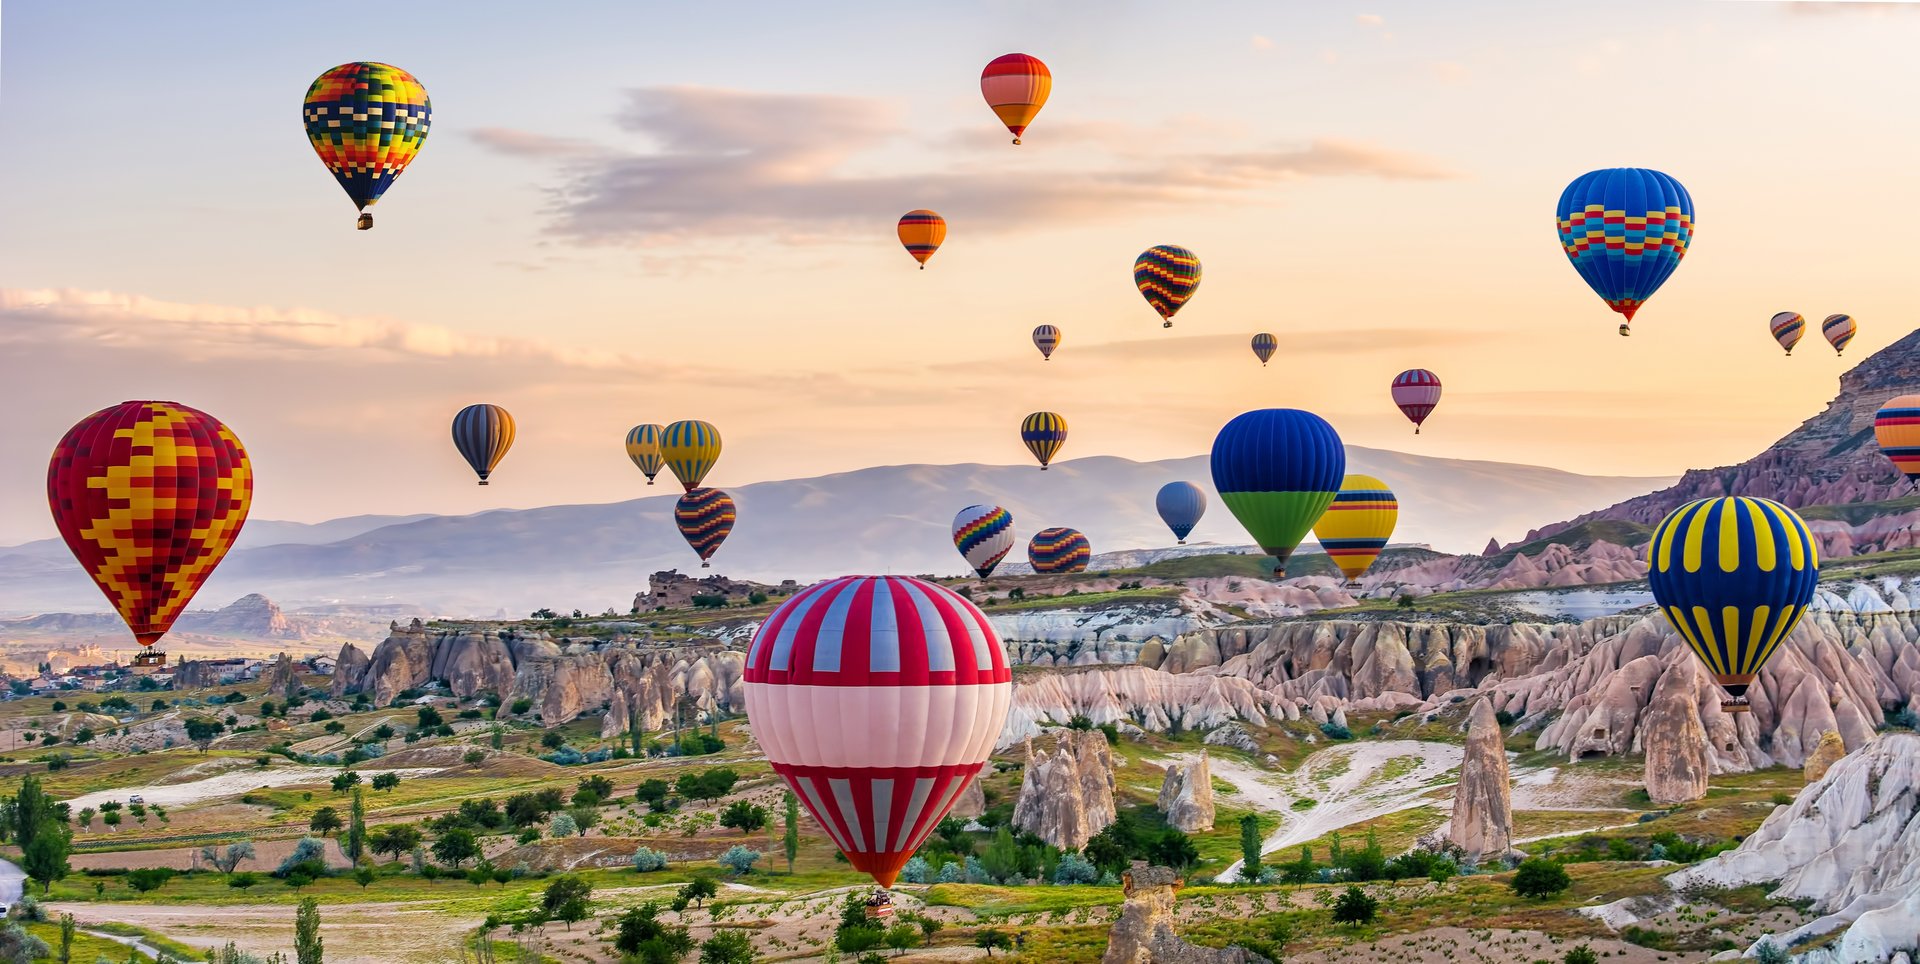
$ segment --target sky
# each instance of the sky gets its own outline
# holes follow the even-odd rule
[[[1150,459],[1198,454],[1238,411],[1280,405],[1318,411],[1354,444],[1439,456],[1547,465],[1589,474],[1656,475],[1743,460],[1820,410],[1846,367],[1910,331],[1912,224],[1920,11],[1909,5],[1708,0],[1579,4],[1217,2],[1184,9],[1130,2],[703,4],[415,2],[378,27],[280,3],[9,0],[0,12],[0,389],[11,415],[0,428],[0,543],[50,536],[42,460],[72,422],[125,398],[170,398],[211,412],[236,430],[255,462],[255,517],[290,520],[613,501],[648,493],[620,445],[630,425],[700,417],[719,426],[727,448],[708,483],[724,486],[897,463],[1023,463],[1018,423],[1029,411],[1059,411],[1072,427],[1062,460],[1098,454]],[[1656,167],[1684,181],[1697,203],[1695,246],[1626,338],[1565,261],[1549,222],[1559,191],[1577,174],[1609,165]],[[297,109],[312,77],[349,59],[393,62],[418,76],[433,98],[433,127],[420,157],[380,203],[370,232],[306,144]],[[1017,148],[979,97],[979,68],[1010,50],[1042,57],[1055,74],[1052,97]],[[1167,331],[1130,282],[1133,257],[1155,243],[1193,248],[1206,271],[1199,291]],[[519,437],[488,488],[477,488],[448,437],[453,412],[483,400],[514,412]],[[1786,359],[1765,332],[1775,311],[1856,315],[1861,333],[1840,360],[1814,334]],[[1392,375],[1417,365],[1442,376],[1445,398],[1419,437],[1388,400]],[[941,211],[951,231],[925,272],[896,243],[894,220],[920,206]],[[1041,322],[1063,328],[1064,346],[1044,363],[1028,338]],[[1281,350],[1264,370],[1247,346],[1258,331],[1277,334]]]

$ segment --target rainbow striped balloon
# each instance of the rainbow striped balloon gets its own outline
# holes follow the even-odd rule
[[[683,537],[702,559],[702,568],[710,567],[708,560],[718,549],[732,531],[736,518],[736,507],[732,499],[721,490],[705,487],[694,487],[677,499],[674,515],[676,524]]]
[[[1172,328],[1172,318],[1193,295],[1201,281],[1201,265],[1196,255],[1190,250],[1175,245],[1159,245],[1146,250],[1136,260],[1133,271],[1134,281],[1142,296],[1164,318],[1163,327]]]
[[[1857,331],[1857,324],[1849,314],[1834,314],[1826,317],[1822,325],[1822,333],[1836,351],[1836,355],[1841,355],[1848,344],[1854,337]]]
[[[1340,491],[1315,524],[1313,531],[1328,556],[1345,575],[1350,584],[1355,584],[1376,559],[1389,540],[1397,520],[1397,501],[1393,492],[1380,480],[1369,475],[1351,474],[1343,478]]]
[[[1091,556],[1090,543],[1084,535],[1076,530],[1064,527],[1053,527],[1042,530],[1033,537],[1028,548],[1029,560],[1035,572],[1045,574],[1082,572],[1086,569]]]
[[[1804,333],[1805,323],[1803,316],[1796,312],[1784,311],[1775,314],[1769,321],[1769,332],[1786,352],[1789,357],[1793,349]]]
[[[1015,538],[1012,515],[1006,509],[993,505],[971,505],[961,510],[952,521],[952,541],[968,563],[982,579],[987,578],[1013,547]]]
[[[384,63],[356,62],[339,65],[324,72],[309,87],[302,108],[304,126],[313,149],[361,212],[357,226],[364,231],[372,226],[372,216],[364,210],[374,205],[421,151],[429,129],[431,105],[424,87],[409,72]]]

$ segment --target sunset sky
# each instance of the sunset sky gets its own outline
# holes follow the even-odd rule
[[[0,15],[0,378],[10,415],[0,426],[0,543],[53,535],[44,500],[46,454],[71,423],[124,398],[175,399],[223,418],[253,454],[257,518],[290,519],[611,501],[648,493],[620,445],[631,424],[703,417],[721,428],[727,451],[708,481],[722,486],[901,462],[1026,462],[1017,425],[1032,410],[1060,411],[1072,426],[1062,460],[1103,453],[1147,460],[1198,454],[1234,413],[1267,405],[1311,408],[1356,445],[1621,475],[1655,475],[1744,459],[1822,408],[1845,368],[1912,330],[1920,15],[1911,5],[1747,2],[1247,3],[409,3],[375,19],[286,4],[10,1]],[[1607,166],[1658,167],[1686,183],[1699,211],[1695,247],[1626,338],[1565,261],[1549,223],[1559,191],[1577,174]],[[297,113],[308,82],[330,65],[364,58],[411,70],[433,96],[433,129],[419,159],[376,208],[370,233],[307,145]],[[979,68],[1010,50],[1036,54],[1053,68],[1053,96],[1018,148],[979,98]],[[1169,331],[1132,288],[1133,257],[1161,242],[1193,248],[1206,276]],[[489,488],[479,489],[448,439],[452,413],[477,400],[511,409],[520,435]],[[1766,335],[1768,316],[1851,312],[1862,327],[1842,360],[1812,333],[1789,360]],[[1386,397],[1392,375],[1418,365],[1442,376],[1446,397],[1418,438]],[[923,273],[894,239],[895,218],[917,206],[941,211],[951,234]],[[1040,322],[1061,326],[1065,345],[1044,364],[1027,337]],[[1246,346],[1255,331],[1275,332],[1282,347],[1264,371]]]

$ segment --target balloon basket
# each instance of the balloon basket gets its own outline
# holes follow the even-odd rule
[[[894,909],[890,894],[884,891],[876,891],[865,900],[865,915],[868,920],[878,921],[893,917]]]
[[[1171,321],[1169,320],[1163,322],[1163,328],[1169,328],[1169,329],[1173,326]]]
[[[480,486],[485,486],[489,485],[489,481],[482,479],[476,483]]]
[[[373,225],[373,218],[371,214],[362,212],[359,216],[356,225],[357,230],[369,230]]]
[[[703,561],[700,568],[711,568],[710,562]]]
[[[1724,713],[1749,713],[1753,710],[1751,703],[1744,697],[1726,699],[1721,702],[1721,707]]]
[[[131,662],[131,671],[137,675],[149,675],[164,670],[166,666],[166,654],[162,652],[146,651],[134,655]]]

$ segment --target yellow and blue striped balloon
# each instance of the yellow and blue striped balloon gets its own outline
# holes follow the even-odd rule
[[[625,449],[630,458],[646,477],[648,485],[653,485],[655,477],[665,464],[661,449],[661,439],[666,429],[658,424],[642,424],[631,428],[625,439]]]
[[[1056,413],[1048,412],[1035,412],[1023,419],[1021,431],[1023,442],[1040,463],[1042,470],[1046,470],[1052,459],[1063,445],[1067,436],[1067,424],[1065,419]]]
[[[1751,710],[1745,693],[1760,670],[1805,613],[1819,580],[1817,545],[1804,521],[1788,507],[1763,498],[1725,497],[1693,501],[1673,511],[1657,527],[1648,548],[1649,584],[1658,606],[1731,698],[1721,704],[1729,713]]]
[[[722,441],[716,428],[708,422],[694,420],[680,420],[667,426],[660,438],[660,454],[667,466],[689,493],[698,487],[717,461],[722,451]]]
[[[1374,562],[1389,540],[1397,522],[1397,500],[1393,492],[1379,479],[1368,475],[1350,474],[1344,477],[1340,491],[1315,524],[1312,530],[1328,556],[1354,586]]]

